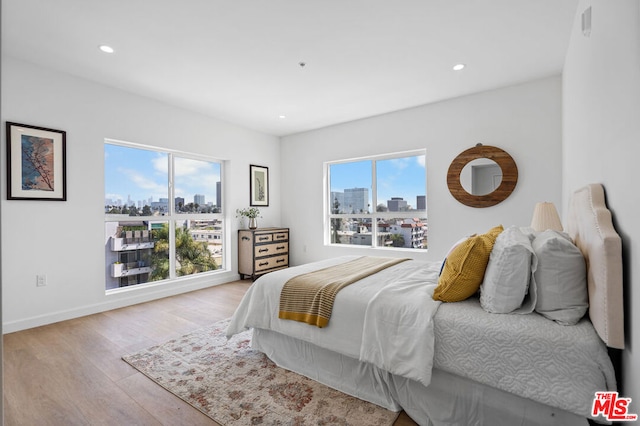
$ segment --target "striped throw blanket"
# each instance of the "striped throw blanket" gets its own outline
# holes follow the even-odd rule
[[[334,301],[338,291],[350,284],[384,269],[410,259],[403,259],[365,256],[345,263],[293,277],[285,283],[280,295],[279,310],[279,318],[304,322],[321,328],[327,326],[332,312]]]

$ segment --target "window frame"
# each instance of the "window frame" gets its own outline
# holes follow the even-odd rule
[[[413,150],[345,159],[323,162],[323,180],[324,184],[323,211],[324,222],[323,226],[324,244],[330,246],[350,247],[381,250],[404,250],[415,251],[421,249],[402,247],[387,247],[378,245],[378,226],[371,226],[372,239],[372,245],[344,244],[331,242],[331,219],[368,218],[374,223],[379,219],[391,219],[400,218],[404,219],[421,218],[428,219],[427,212],[427,167],[426,163],[427,155],[427,149]],[[416,209],[406,211],[378,212],[377,207],[379,203],[377,189],[377,162],[381,161],[421,156],[425,158],[424,172],[425,204],[425,209]],[[331,166],[337,164],[353,163],[363,161],[371,161],[371,213],[331,213],[333,201],[331,197]],[[421,250],[427,252],[427,248]]]
[[[226,160],[206,155],[177,150],[108,138],[104,138],[104,145],[111,145],[148,151],[167,155],[167,180],[168,212],[160,216],[131,216],[137,221],[167,222],[169,227],[169,277],[161,280],[147,282],[129,286],[109,289],[105,290],[107,294],[127,290],[200,277],[226,272],[230,271],[229,264],[230,260],[228,247],[230,247],[229,226],[229,218],[225,215],[226,207],[224,185]],[[204,219],[216,219],[222,221],[222,264],[218,269],[214,270],[179,276],[176,270],[176,222],[191,220],[201,220]],[[222,206],[219,213],[177,213],[175,203],[175,164],[176,158],[187,159],[218,163],[220,167],[220,197]],[[122,215],[112,215],[104,212],[104,223],[123,221]],[[103,202],[106,197],[106,181],[103,187]],[[105,257],[105,267],[108,267]]]

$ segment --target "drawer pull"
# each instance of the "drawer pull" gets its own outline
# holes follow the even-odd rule
[[[268,249],[264,248],[266,249],[259,249],[258,252],[260,253],[267,252],[270,250]]]
[[[281,250],[286,249],[286,246],[280,246],[276,247],[276,250]]]
[[[279,235],[275,238],[280,239],[284,239],[287,237],[284,235]]]
[[[244,236],[243,235],[241,239],[244,241],[248,241],[251,239],[248,237]]]
[[[277,263],[281,263],[286,261],[283,259],[279,259],[275,262]]]
[[[264,241],[269,239],[269,237],[261,237],[257,239],[260,241]]]
[[[259,266],[265,266],[269,265],[269,262],[265,262],[263,263],[259,263]]]

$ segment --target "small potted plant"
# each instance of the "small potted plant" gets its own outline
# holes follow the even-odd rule
[[[236,217],[244,217],[249,218],[249,229],[257,229],[257,217],[261,217],[259,209],[254,207],[249,207],[251,208],[236,209]]]

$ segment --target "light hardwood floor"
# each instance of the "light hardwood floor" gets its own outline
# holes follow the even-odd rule
[[[185,334],[231,316],[252,281],[243,280],[150,302],[5,335],[4,340],[4,424],[8,426],[21,425],[218,425],[214,421],[154,383],[121,360],[121,356]],[[394,426],[407,426],[416,424],[402,412]]]

